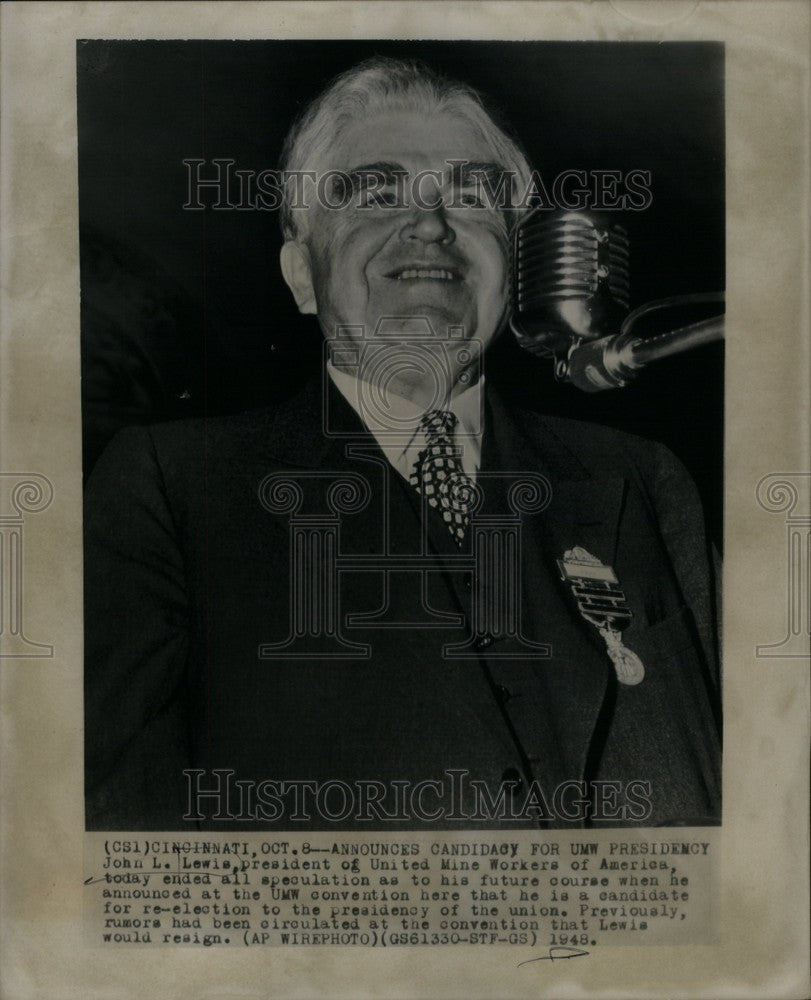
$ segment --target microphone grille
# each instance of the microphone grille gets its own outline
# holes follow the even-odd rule
[[[603,215],[583,212],[549,212],[536,207],[518,223],[514,232],[513,253],[512,325],[521,344],[534,353],[562,353],[576,339],[594,339],[615,331],[629,307],[629,243],[626,229]]]

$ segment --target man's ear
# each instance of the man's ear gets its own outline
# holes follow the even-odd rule
[[[317,306],[312,278],[312,272],[309,252],[306,246],[297,240],[289,240],[283,243],[280,253],[280,262],[282,274],[286,283],[290,289],[300,312],[304,314],[317,314]]]

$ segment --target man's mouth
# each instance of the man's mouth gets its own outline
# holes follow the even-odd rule
[[[386,277],[390,279],[403,281],[426,280],[452,282],[461,280],[461,275],[454,269],[429,267],[402,266],[388,273]]]

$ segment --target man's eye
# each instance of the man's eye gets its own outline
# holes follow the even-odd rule
[[[358,207],[399,207],[403,192],[395,180],[379,173],[373,172],[358,172],[351,177]]]
[[[384,187],[376,189],[369,189],[364,192],[365,201],[367,205],[385,207],[398,207],[399,203],[398,198],[398,192],[395,185],[388,185]]]
[[[480,195],[474,191],[470,190],[460,192],[455,196],[454,203],[463,207],[469,207],[480,208],[485,205]]]

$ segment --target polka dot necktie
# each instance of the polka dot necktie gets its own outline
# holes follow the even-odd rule
[[[426,446],[419,452],[409,481],[426,499],[429,504],[440,512],[451,534],[458,545],[463,543],[470,518],[475,484],[462,468],[459,450],[454,443],[454,432],[458,419],[452,412],[444,410],[429,410],[422,416],[420,424],[426,439]]]

